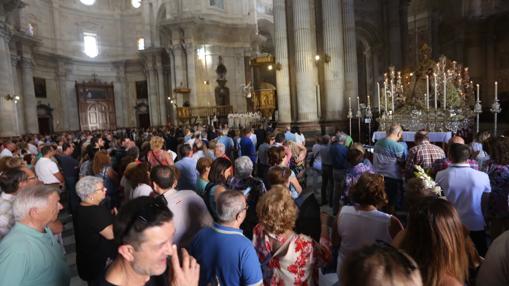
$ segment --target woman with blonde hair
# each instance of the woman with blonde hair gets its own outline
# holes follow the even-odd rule
[[[262,267],[265,285],[318,285],[318,269],[326,265],[331,260],[331,245],[329,238],[328,216],[322,213],[320,218],[321,224],[321,231],[320,244],[305,234],[297,234],[294,230],[298,212],[297,207],[290,195],[288,189],[278,184],[261,197],[256,207],[259,224],[253,229],[253,243]]]
[[[421,273],[423,280],[425,286],[455,286],[465,285],[468,278],[469,262],[473,264],[478,264],[479,258],[476,253],[465,229],[461,222],[458,214],[454,207],[446,200],[432,197],[428,197],[421,200],[419,204],[410,210],[408,225],[399,247],[415,259],[420,268]]]
[[[153,136],[150,140],[150,150],[147,154],[147,160],[150,164],[151,168],[159,165],[168,166],[173,165],[174,163],[172,156],[167,152],[163,149],[165,142],[163,138],[158,136]]]

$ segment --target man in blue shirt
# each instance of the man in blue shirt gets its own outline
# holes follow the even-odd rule
[[[193,152],[191,146],[187,144],[182,144],[180,151],[181,159],[175,163],[175,167],[179,170],[180,174],[177,187],[178,190],[194,190],[196,185],[197,176],[197,172],[196,167],[197,161],[192,158]]]
[[[255,250],[250,240],[244,236],[240,227],[246,216],[247,207],[245,198],[242,192],[227,190],[220,194],[217,200],[217,204],[218,222],[212,226],[201,230],[195,237],[190,247],[190,253],[196,258],[200,265],[200,281],[199,285],[203,286],[217,282],[221,285],[227,285],[231,286],[240,285],[262,285],[262,276],[260,264]]]
[[[291,130],[290,126],[287,126],[286,129],[285,134],[284,132],[286,142],[287,141],[291,141],[296,142],[296,138],[295,134],[291,132]]]
[[[217,138],[217,142],[224,144],[225,148],[226,155],[230,158],[234,158],[232,156],[232,152],[235,146],[234,143],[233,139],[231,137],[227,136],[228,132],[228,129],[224,129],[221,131],[221,135]]]
[[[373,163],[376,173],[383,175],[385,184],[385,190],[388,196],[389,205],[388,206],[390,211],[393,212],[401,207],[401,200],[403,189],[403,174],[401,168],[404,163],[404,154],[405,150],[404,146],[398,143],[402,136],[403,132],[401,126],[398,124],[394,124],[389,129],[387,137],[377,141],[374,147],[373,159]]]
[[[449,159],[453,162],[448,168],[437,173],[436,180],[437,184],[441,187],[448,201],[452,203],[456,209],[463,224],[470,232],[470,236],[476,247],[480,255],[484,256],[487,250],[487,245],[485,229],[485,222],[481,204],[487,200],[488,193],[492,192],[489,178],[486,173],[471,168],[467,161],[470,156],[470,151],[469,146],[463,144],[453,143],[449,149]]]
[[[239,145],[240,145],[241,156],[246,156],[250,158],[253,163],[253,165],[256,164],[256,150],[254,142],[251,139],[251,128],[247,128],[243,130],[243,136],[241,137]]]
[[[342,192],[343,194],[344,183],[346,172],[348,166],[347,159],[348,149],[345,144],[347,137],[346,133],[341,133],[333,138],[335,139],[330,146],[329,154],[331,158],[333,173],[333,191],[332,200],[333,213],[337,213],[339,209],[339,202]]]

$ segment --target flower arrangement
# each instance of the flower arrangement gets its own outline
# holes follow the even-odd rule
[[[414,174],[415,176],[423,181],[427,189],[429,189],[438,196],[441,196],[442,190],[440,186],[436,184],[436,183],[425,171],[421,166],[417,165],[414,166],[415,170]]]

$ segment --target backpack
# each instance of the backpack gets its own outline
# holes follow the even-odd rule
[[[212,217],[213,217],[214,221],[218,221],[217,212],[213,211],[212,204],[211,192],[213,187],[214,187],[218,184],[212,182],[208,182],[206,186],[202,195],[202,197],[206,205],[208,210]]]

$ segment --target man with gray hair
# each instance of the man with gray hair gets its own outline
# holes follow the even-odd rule
[[[26,189],[18,193],[13,206],[13,211],[16,222],[14,226],[0,243],[0,285],[70,285],[70,273],[61,247],[52,232],[47,225],[56,220],[59,212],[62,208],[59,195],[55,189],[44,185],[37,185]]]
[[[202,229],[195,237],[190,247],[190,252],[197,260],[201,266],[200,271],[200,281],[199,285],[207,285],[213,282],[217,282],[221,285],[262,285],[262,276],[260,264],[255,250],[250,240],[245,237],[239,228],[246,216],[247,206],[245,197],[241,192],[230,190],[226,190],[220,194],[217,200],[217,210],[219,221],[212,226]]]
[[[241,192],[245,195],[248,207],[246,218],[241,226],[245,236],[252,240],[252,231],[258,222],[256,211],[256,205],[260,196],[264,194],[266,190],[264,183],[261,179],[252,176],[253,170],[253,164],[250,158],[246,156],[242,156],[235,160],[235,174],[228,182],[228,187]]]
[[[373,164],[376,172],[384,176],[385,188],[389,202],[389,208],[390,212],[395,211],[396,207],[400,207],[403,188],[402,172],[401,168],[404,163],[404,155],[405,147],[397,142],[402,138],[403,130],[399,124],[393,124],[389,129],[386,137],[376,142],[373,155]]]
[[[220,142],[218,142],[215,144],[214,151],[214,159],[220,158],[224,158],[230,160],[228,156],[226,154],[226,148],[224,144]]]

